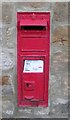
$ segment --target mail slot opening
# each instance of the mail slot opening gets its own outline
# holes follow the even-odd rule
[[[46,27],[44,26],[21,26],[21,30],[46,30]]]

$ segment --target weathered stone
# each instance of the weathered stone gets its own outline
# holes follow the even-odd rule
[[[13,95],[13,90],[14,86],[8,85],[3,85],[2,88],[2,95],[4,96]]]
[[[9,101],[3,101],[2,104],[2,114],[3,118],[7,118],[14,117],[14,109],[15,111],[14,105],[11,101],[7,100]]]
[[[0,118],[2,118],[2,100],[0,98]]]
[[[8,24],[12,22],[13,10],[13,6],[11,2],[3,2],[2,5],[2,20],[4,23],[8,23]]]
[[[6,96],[14,95],[14,90],[13,79],[12,81],[13,77],[12,76],[7,74],[6,76],[6,74],[0,77],[0,87],[2,87],[2,95],[3,97]],[[3,72],[3,74],[4,74],[4,73]]]
[[[0,22],[2,22],[2,4],[0,2]]]
[[[58,42],[60,42],[60,44],[65,45],[69,44],[68,43],[68,26],[59,26],[55,28],[53,32],[53,40],[52,38],[53,42],[52,40],[53,43]]]
[[[0,85],[2,85],[2,77],[0,77]]]
[[[3,25],[2,28],[2,41],[3,47],[5,47],[10,48],[10,49],[15,47],[16,41],[16,31],[15,33],[16,29],[16,26],[12,25],[13,24],[9,24],[7,25]]]
[[[47,10],[52,9],[52,3],[48,2],[24,2],[26,3],[21,2],[17,2],[16,5],[16,9],[18,9],[18,11],[24,11],[22,10],[27,11],[27,10],[30,11],[34,11],[32,10],[37,11],[35,10],[39,11],[42,10],[46,11]]]
[[[5,85],[9,84],[9,76],[4,76],[0,77],[0,85],[3,84],[1,85]]]
[[[35,3],[37,2],[32,2],[28,4],[30,5],[30,6],[34,8],[40,8],[44,7],[49,8],[51,3],[47,2],[49,3],[45,2],[47,3],[43,2],[44,3],[40,2]]]
[[[68,23],[68,3],[64,2],[57,2],[56,4],[55,2],[54,12],[53,21],[54,23],[59,22],[64,22]]]
[[[2,29],[0,27],[0,46],[2,46]]]
[[[48,107],[46,108],[40,107],[34,109],[34,114],[38,116],[48,115],[50,110],[50,108]]]
[[[13,68],[14,64],[13,66],[13,62],[12,59],[9,54],[5,52],[1,52],[0,54],[0,58],[2,55],[2,59],[0,59],[0,69],[4,70],[8,70]]]
[[[68,76],[69,81],[68,82],[68,86],[70,86],[70,73]]]

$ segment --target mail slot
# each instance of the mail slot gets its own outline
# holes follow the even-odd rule
[[[48,106],[48,94],[49,76],[49,67],[50,45],[50,12],[18,12],[17,15],[17,66],[18,88],[18,106]]]

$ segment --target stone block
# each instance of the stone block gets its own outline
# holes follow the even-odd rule
[[[2,114],[3,118],[9,118],[14,117],[14,110],[15,112],[14,103],[12,101],[8,100],[6,101],[2,101]]]
[[[12,48],[14,48],[16,44],[17,40],[16,39],[17,35],[16,34],[16,24],[14,27],[14,24],[9,25],[11,24],[7,25],[6,24],[2,26],[2,41],[3,47]]]
[[[1,52],[0,55],[0,57],[3,59],[0,59],[0,69],[7,71],[8,70],[13,69],[14,65],[13,63],[13,59],[11,58],[10,54],[9,54],[5,52]]]
[[[13,7],[12,2],[3,2],[2,5],[2,22],[7,23],[5,24],[10,24],[12,22],[13,12]]]
[[[24,2],[26,3],[20,2],[18,2],[14,5],[16,5],[16,9],[19,11],[24,11],[22,10],[27,11],[35,11],[38,10],[36,11],[44,10],[45,11],[50,9],[52,8],[50,8],[52,3],[48,2]]]
[[[8,96],[13,95],[13,87],[15,86],[11,85],[13,86],[9,85],[3,85],[2,88],[2,96]]]
[[[68,3],[66,2],[58,2],[56,3],[55,4],[54,10],[53,23],[63,22],[61,23],[65,22],[68,23]]]
[[[12,76],[7,74],[8,75],[3,75],[2,78],[2,82],[1,82],[0,82],[2,86],[2,96],[4,97],[5,96],[14,95],[14,86],[13,77]],[[1,78],[0,80],[1,81]]]
[[[5,75],[7,76],[4,76],[0,77],[0,85],[5,85],[9,84],[9,76]]]
[[[64,26],[59,26],[54,29],[53,32],[53,36],[52,34],[53,38],[52,41],[53,43],[57,42],[55,43],[59,42],[60,42],[60,44],[64,45],[68,45],[68,26],[66,26],[62,25]]]
[[[0,22],[2,22],[2,4],[0,2]]]

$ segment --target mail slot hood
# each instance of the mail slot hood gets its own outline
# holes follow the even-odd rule
[[[20,20],[20,26],[47,26],[47,21],[45,20],[34,20],[28,19],[30,20]]]
[[[48,28],[48,21],[45,19],[20,19],[19,26],[19,28],[21,32],[20,31],[21,37],[46,37],[47,36]]]

